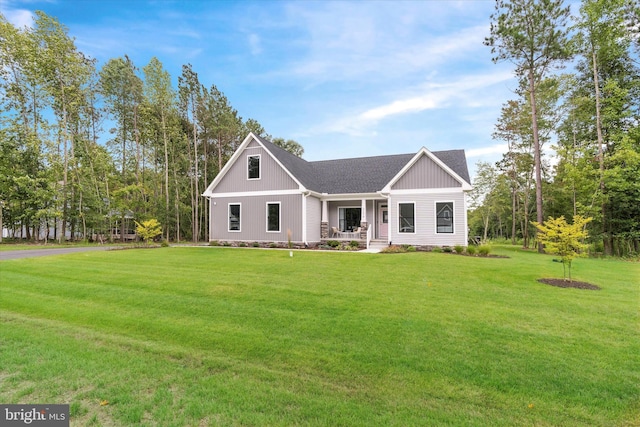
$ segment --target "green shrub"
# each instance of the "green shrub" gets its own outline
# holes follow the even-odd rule
[[[442,248],[443,252],[448,253],[452,253],[452,248],[448,246],[445,246]]]
[[[256,248],[259,247],[260,247],[260,246],[259,242],[253,242],[252,245],[252,247]]]
[[[359,247],[359,241],[355,240],[352,240],[349,245],[352,247],[357,247],[355,248]]]
[[[231,243],[226,241],[221,244],[226,247],[232,246],[231,245]]]
[[[209,244],[209,246],[218,246],[220,245],[219,241],[215,240],[213,242],[212,240]]]
[[[169,247],[169,243],[165,240],[164,239],[161,243],[161,247]]]
[[[483,256],[487,256],[490,252],[491,250],[490,246],[486,245],[482,245],[478,247],[478,251],[479,255]]]
[[[327,245],[333,248],[336,248],[340,246],[340,242],[336,240],[329,240],[328,242],[327,240]]]
[[[273,242],[269,244],[269,247],[272,248],[278,248],[278,245],[274,242]]]
[[[437,253],[442,253],[443,251],[443,249],[439,247],[434,247],[432,250],[432,252]]]
[[[464,246],[460,245],[455,245],[454,247],[454,251],[458,254],[462,254],[464,251]]]
[[[238,247],[247,247],[247,244],[244,242],[240,242],[238,245]]]
[[[467,254],[472,256],[476,254],[477,247],[473,245],[469,245],[466,249]]]
[[[406,251],[409,252],[416,252],[416,247],[412,245],[410,245],[406,247]]]

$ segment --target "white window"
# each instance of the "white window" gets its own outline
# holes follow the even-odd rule
[[[248,172],[247,176],[249,180],[260,179],[261,172],[260,155],[251,155],[247,157]]]
[[[454,217],[453,202],[436,202],[436,233],[454,233]]]
[[[267,232],[280,232],[281,228],[280,221],[280,202],[268,202],[266,205],[267,230]]]
[[[398,203],[398,216],[399,220],[398,227],[398,233],[415,233],[415,203]]]
[[[237,203],[229,204],[228,207],[228,231],[241,232],[241,204]]]

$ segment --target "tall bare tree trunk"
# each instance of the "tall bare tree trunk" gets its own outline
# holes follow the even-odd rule
[[[195,177],[195,197],[193,198],[195,213],[193,217],[194,222],[193,227],[193,241],[198,243],[199,239],[199,196],[199,169],[198,164],[199,164],[197,144],[197,125],[196,106],[195,99],[192,105],[193,109],[193,131],[194,155]]]
[[[163,135],[164,151],[165,169],[164,173],[165,177],[165,218],[166,240],[169,241],[169,173],[168,144],[166,130],[166,121],[164,111],[161,112],[162,129]]]
[[[594,80],[596,116],[596,123],[598,146],[599,174],[599,187],[602,199],[601,205],[602,223],[603,243],[605,255],[612,255],[612,244],[607,232],[606,207],[604,199],[604,192],[605,188],[604,179],[604,142],[602,133],[600,95],[598,71],[596,54],[594,49],[592,49],[593,76]]]
[[[535,178],[536,200],[536,206],[537,222],[542,225],[543,222],[543,210],[542,189],[541,166],[541,151],[539,139],[537,117],[537,112],[535,90],[535,86],[533,70],[530,67],[529,72],[529,86],[532,121],[532,126],[534,146],[534,158]],[[538,252],[543,253],[543,248],[542,243],[538,241]]]

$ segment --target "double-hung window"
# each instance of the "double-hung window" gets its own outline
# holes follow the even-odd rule
[[[399,219],[398,230],[399,233],[415,233],[415,203],[399,203],[398,206],[399,215],[398,216]]]
[[[247,176],[249,180],[260,179],[261,170],[260,169],[260,155],[251,155],[247,157],[248,174]]]
[[[454,233],[453,206],[453,202],[436,202],[436,233]]]
[[[228,231],[237,231],[237,232],[241,231],[241,221],[240,223],[241,215],[241,204],[237,203],[233,203],[228,205]]]
[[[280,232],[280,202],[270,202],[266,204],[267,226],[267,232]]]

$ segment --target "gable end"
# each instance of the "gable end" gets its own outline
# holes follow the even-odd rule
[[[463,183],[444,168],[428,155],[425,151],[419,157],[390,187],[394,190],[419,189],[452,188],[458,188],[463,187]]]

